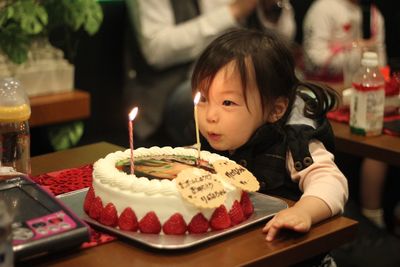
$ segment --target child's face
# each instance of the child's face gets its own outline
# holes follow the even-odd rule
[[[199,127],[202,135],[207,139],[209,143],[214,149],[222,151],[228,150],[233,151],[246,143],[252,135],[265,121],[262,110],[261,99],[253,77],[249,77],[247,85],[248,87],[246,94],[247,98],[247,106],[243,93],[240,75],[233,63],[229,63],[218,71],[209,89],[208,96],[203,94],[198,106],[198,111]]]

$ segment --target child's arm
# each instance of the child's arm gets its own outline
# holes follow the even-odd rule
[[[294,206],[280,212],[266,224],[263,230],[267,235],[266,239],[269,241],[274,239],[279,230],[285,228],[300,232],[306,232],[310,229],[311,225],[343,211],[345,202],[347,201],[348,195],[347,180],[334,163],[334,158],[332,154],[326,150],[322,143],[318,141],[312,141],[309,146],[310,153],[314,161],[314,163],[302,171],[298,172],[294,169],[294,164],[290,152],[288,156],[288,168],[294,181],[298,181],[300,189],[304,192],[302,197]]]

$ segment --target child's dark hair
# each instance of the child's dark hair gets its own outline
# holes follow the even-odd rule
[[[267,30],[263,31],[244,29],[235,29],[224,34],[214,40],[204,51],[197,61],[194,70],[192,77],[192,85],[193,91],[200,91],[206,94],[217,72],[229,62],[234,61],[240,74],[245,98],[246,100],[246,86],[250,77],[248,64],[253,64],[254,68],[256,83],[262,99],[262,107],[264,111],[266,106],[272,104],[278,97],[286,97],[289,101],[289,105],[286,113],[280,121],[284,122],[289,114],[297,93],[306,101],[304,115],[310,118],[318,118],[336,106],[338,95],[334,90],[328,87],[313,83],[305,82],[301,82],[296,78],[295,71],[295,65],[293,56],[285,41],[272,32]]]

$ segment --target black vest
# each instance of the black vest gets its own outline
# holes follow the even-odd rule
[[[299,189],[298,184],[292,181],[286,167],[287,166],[286,157],[288,149],[290,149],[295,164],[295,168],[299,171],[306,168],[311,165],[313,161],[309,151],[309,142],[313,139],[319,139],[329,151],[333,153],[334,149],[334,137],[333,132],[328,120],[324,119],[319,122],[319,127],[315,129],[307,125],[287,125],[283,127],[276,124],[266,124],[259,128],[248,142],[237,150],[230,156],[226,151],[222,154],[240,164],[253,173],[260,183],[260,188],[259,192],[283,197],[294,200],[298,200],[302,193]],[[214,151],[208,144],[204,143],[204,149]],[[221,154],[221,152],[215,151],[214,152]]]

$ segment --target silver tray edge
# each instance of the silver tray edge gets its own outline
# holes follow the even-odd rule
[[[279,211],[288,207],[287,203],[277,198],[263,194],[254,192],[249,194],[254,206],[254,213],[245,221],[228,229],[217,231],[213,231],[202,234],[180,235],[165,235],[145,234],[137,232],[124,231],[111,227],[103,225],[87,216],[83,209],[83,201],[88,188],[82,189],[59,195],[56,197],[62,202],[82,219],[89,223],[114,234],[125,237],[151,247],[159,249],[184,249],[224,236],[250,226],[259,222],[270,218],[275,215]]]

